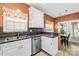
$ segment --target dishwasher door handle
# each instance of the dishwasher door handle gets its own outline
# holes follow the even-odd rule
[[[33,40],[37,40],[39,39],[35,39]]]

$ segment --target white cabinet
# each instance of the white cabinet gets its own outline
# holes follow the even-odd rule
[[[44,13],[36,9],[37,8],[30,7],[29,10],[29,27],[42,28],[44,28]]]
[[[21,43],[20,52],[20,56],[30,56],[31,54],[31,39],[24,39],[26,40],[22,40]]]
[[[47,51],[48,43],[47,45],[48,41],[47,39],[49,38],[47,37],[42,36],[41,39],[41,48],[45,51]]]
[[[0,44],[0,56],[2,56],[2,48]]]
[[[42,44],[41,42],[42,46],[42,49],[48,53],[48,54],[52,55],[56,55],[56,54],[58,51],[58,37],[52,38],[42,36]]]
[[[15,41],[17,42],[13,42],[2,44],[3,52],[3,56],[19,56],[19,52],[20,46],[19,48],[20,41]]]
[[[56,54],[58,51],[58,37],[55,37],[52,43],[53,49],[52,51],[54,52],[50,54],[55,55],[56,55]]]
[[[3,56],[19,56],[19,54],[18,47],[16,46],[12,48],[8,48],[4,50],[3,51]]]
[[[47,41],[48,41],[47,46],[48,44],[47,48],[47,52],[51,55],[53,55],[54,51],[53,53],[54,46],[53,48],[53,38],[48,38]]]
[[[2,54],[4,56],[30,56],[31,54],[31,39],[24,39],[26,40],[22,40],[8,43],[2,44],[1,43],[2,48],[2,52],[0,49],[0,56]]]
[[[53,47],[52,46],[52,42],[50,38],[48,37],[42,37],[42,49],[48,53],[51,54],[52,52]]]

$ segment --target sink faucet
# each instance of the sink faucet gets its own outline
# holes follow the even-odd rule
[[[21,33],[17,33],[17,38],[19,38],[20,34]]]

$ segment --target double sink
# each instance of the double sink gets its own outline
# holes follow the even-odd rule
[[[32,38],[40,36],[44,36],[54,38],[58,35],[54,34],[55,35],[47,34],[34,34],[36,35],[33,34],[31,35],[21,35],[10,37],[6,37],[0,38],[0,44],[3,43],[14,41],[22,40],[25,39]]]
[[[20,36],[10,37],[0,38],[0,43],[4,43],[14,41],[21,40],[29,38],[29,36],[25,35]]]

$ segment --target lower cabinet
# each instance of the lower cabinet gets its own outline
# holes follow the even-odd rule
[[[2,55],[5,56],[30,56],[31,54],[31,39],[26,39],[24,40],[13,42],[2,44]]]
[[[47,50],[48,44],[47,46],[48,40],[47,42],[48,37],[43,37],[42,35],[41,40],[41,48],[45,51],[47,52]]]
[[[31,39],[25,39],[23,40],[12,42],[1,44],[0,45],[0,56],[30,56],[31,54]],[[47,37],[43,36],[41,38],[41,48],[49,54],[52,55],[56,55],[56,54],[58,51],[58,37],[52,38]]]
[[[2,48],[0,44],[0,56],[2,56]]]
[[[16,42],[11,42],[2,44],[2,46],[3,56],[19,56],[19,47],[20,41],[14,41]]]
[[[20,56],[30,56],[31,54],[31,39],[25,39],[27,40],[22,40],[21,43],[20,52]]]
[[[12,48],[8,48],[4,50],[3,51],[3,56],[19,56],[19,51],[17,46],[16,46]]]
[[[42,36],[42,41],[41,46],[42,44],[42,49],[48,53],[48,54],[52,55],[56,55],[56,54],[58,51],[58,37],[52,38]]]

